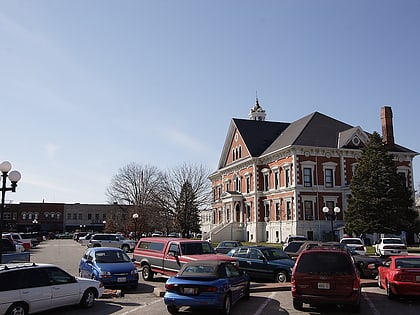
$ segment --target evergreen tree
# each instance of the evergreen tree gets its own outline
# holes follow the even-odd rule
[[[349,233],[355,232],[357,236],[362,233],[394,233],[398,234],[402,231],[414,231],[418,214],[413,208],[413,200],[411,190],[407,188],[405,179],[398,174],[393,158],[392,154],[389,153],[387,146],[383,144],[381,136],[375,131],[369,138],[368,142],[362,150],[362,154],[356,172],[351,180],[350,187],[352,195],[349,199],[348,208],[345,213],[346,227],[346,231]]]
[[[176,207],[176,222],[178,229],[182,233],[182,237],[190,237],[191,232],[195,233],[200,232],[200,217],[198,208],[196,202],[196,197],[192,186],[189,181],[185,181],[185,182],[182,186],[180,194]]]

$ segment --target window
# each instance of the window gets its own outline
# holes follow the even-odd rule
[[[265,214],[265,219],[268,221],[270,218],[270,205],[268,202],[264,204]]]
[[[268,191],[269,189],[269,175],[268,173],[264,173],[263,177],[264,181],[264,191]]]
[[[71,213],[67,213],[67,219],[70,220],[71,220]],[[45,217],[48,217],[48,213],[45,213]]]
[[[235,180],[235,191],[240,192],[241,192],[241,186],[240,188],[241,184],[241,181],[239,177],[236,177]]]
[[[87,218],[88,216],[88,220],[91,220],[92,218],[92,214],[90,213],[89,212]]]
[[[286,187],[290,187],[291,185],[290,169],[289,168],[285,170],[285,185]]]
[[[251,208],[249,204],[246,204],[246,220],[249,221],[250,221]]]
[[[280,187],[279,175],[279,171],[277,169],[274,173],[274,187],[275,189],[279,189]]]
[[[330,188],[334,187],[333,186],[333,169],[326,168],[324,172],[325,172],[325,187]]]
[[[286,208],[287,220],[291,220],[292,218],[292,214],[291,210],[292,212],[291,205],[291,201],[287,201],[286,204]]]
[[[310,168],[304,168],[303,171],[304,187],[312,187],[312,169]]]
[[[250,176],[246,177],[246,193],[249,193],[250,192],[250,188],[251,184],[250,181],[250,177],[248,177]]]
[[[83,214],[81,213],[78,214],[78,219],[81,220],[83,220]]]
[[[73,220],[77,220],[77,213],[73,213]]]
[[[304,201],[304,210],[305,220],[313,220],[313,203],[314,202],[306,200],[308,201]]]
[[[276,202],[275,205],[276,216],[276,220],[281,220],[281,213],[280,202]]]

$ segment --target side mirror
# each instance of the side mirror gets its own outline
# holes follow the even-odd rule
[[[177,257],[178,256],[176,251],[169,251],[168,254],[170,256]]]

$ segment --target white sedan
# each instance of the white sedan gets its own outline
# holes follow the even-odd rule
[[[89,308],[93,306],[96,298],[101,297],[104,291],[103,284],[97,280],[78,278],[71,275],[57,266],[48,264],[26,263],[22,264],[5,264],[0,266],[0,314],[15,314],[26,315],[64,306],[78,304],[82,307]]]
[[[381,238],[374,244],[375,252],[378,256],[404,255],[408,255],[408,252],[407,247],[403,241],[399,238]]]

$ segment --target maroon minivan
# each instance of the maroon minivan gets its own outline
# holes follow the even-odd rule
[[[349,308],[350,311],[360,313],[361,288],[360,277],[354,265],[350,254],[345,250],[339,248],[323,247],[316,247],[310,249],[304,250],[298,257],[292,272],[291,285],[292,298],[294,308],[302,311],[304,302],[305,303],[315,307],[326,304],[333,304]]]

